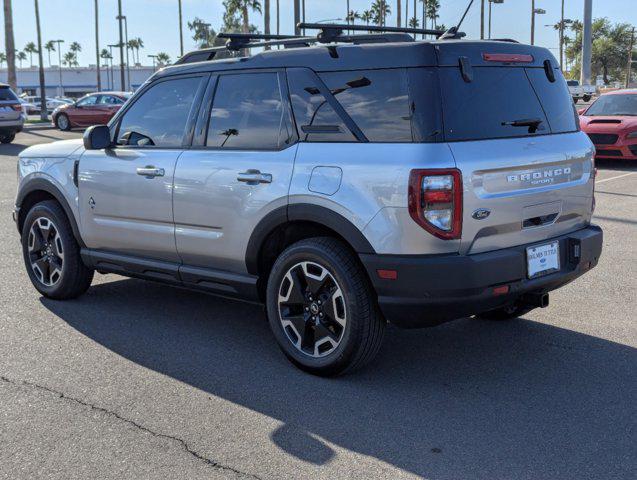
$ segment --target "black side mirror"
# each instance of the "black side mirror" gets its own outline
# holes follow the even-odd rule
[[[110,147],[112,143],[110,129],[105,125],[97,125],[89,127],[84,133],[83,138],[83,143],[86,150],[101,150]]]

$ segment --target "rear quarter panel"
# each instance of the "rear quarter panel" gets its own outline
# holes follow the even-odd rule
[[[377,253],[390,254],[428,254],[458,252],[459,241],[445,241],[432,236],[416,224],[409,215],[407,199],[409,176],[413,168],[454,168],[455,164],[448,146],[442,143],[421,144],[405,143],[300,143],[289,193],[289,204],[311,204],[324,207],[344,217],[362,232]]]

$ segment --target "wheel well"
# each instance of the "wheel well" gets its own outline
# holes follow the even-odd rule
[[[316,237],[331,237],[339,240],[358,258],[357,254],[348,241],[342,236],[330,228],[318,223],[310,221],[290,221],[278,226],[268,234],[260,247],[258,257],[258,273],[259,279],[257,285],[259,293],[261,299],[264,300],[268,277],[273,265],[280,254],[291,245],[301,240]]]
[[[20,204],[20,208],[18,218],[17,226],[21,235],[25,218],[28,213],[34,205],[43,201],[50,200],[57,201],[55,202],[59,203],[55,196],[48,192],[43,190],[36,190],[27,194]]]

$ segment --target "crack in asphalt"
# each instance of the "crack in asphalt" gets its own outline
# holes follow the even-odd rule
[[[2,375],[0,375],[0,381],[16,386],[22,386],[40,390],[57,396],[61,399],[89,408],[95,411],[100,412],[133,426],[139,430],[150,434],[155,437],[162,438],[179,444],[183,450],[198,460],[206,464],[215,469],[224,471],[231,472],[243,478],[261,480],[261,478],[255,475],[243,472],[234,468],[219,463],[211,459],[206,457],[190,447],[186,441],[178,437],[162,433],[156,432],[134,421],[124,417],[116,412],[107,409],[87,402],[77,398],[69,396],[64,393],[48,387],[27,381],[16,381]]]

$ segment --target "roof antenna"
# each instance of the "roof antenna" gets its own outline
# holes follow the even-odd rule
[[[459,32],[459,29],[468,13],[474,1],[475,0],[470,0],[469,4],[466,9],[459,22],[456,26],[449,28],[444,34],[439,37],[440,40],[449,39],[456,39],[461,38],[465,36],[465,32]]]

